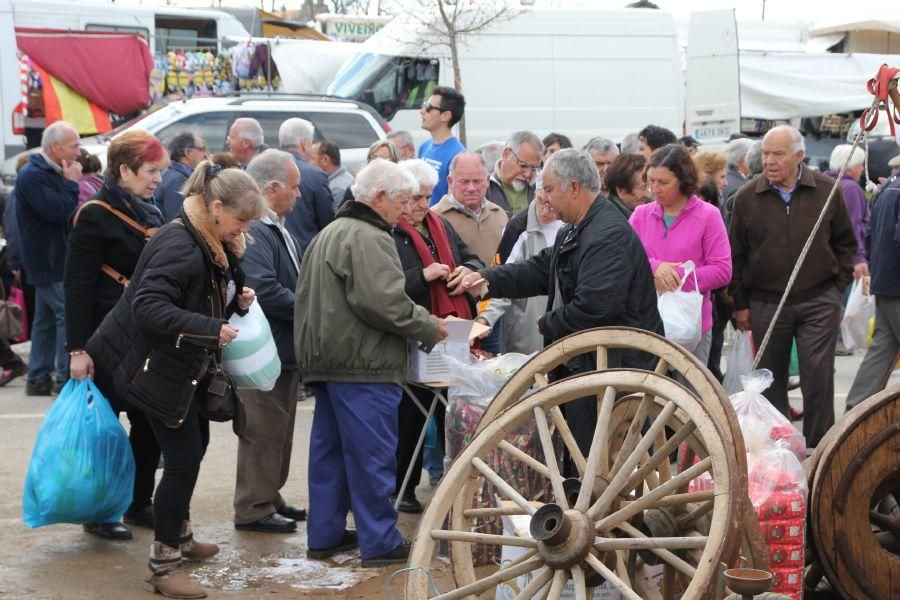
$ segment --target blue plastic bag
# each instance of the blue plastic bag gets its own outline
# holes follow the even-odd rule
[[[118,522],[132,501],[135,471],[134,460],[127,434],[104,396],[90,378],[82,381],[69,380],[48,412],[38,434],[25,482],[23,498],[23,520],[31,528],[57,523]]]

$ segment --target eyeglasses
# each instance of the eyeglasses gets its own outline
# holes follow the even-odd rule
[[[425,102],[422,107],[422,110],[427,113],[433,110],[437,110],[443,112],[443,110],[441,107],[432,105],[428,102]]]
[[[519,168],[523,170],[536,171],[541,168],[541,164],[533,165],[522,161],[516,152],[512,148],[511,146],[507,146],[515,158],[517,162]]]
[[[195,149],[202,152],[206,152],[207,150],[207,146],[205,145],[201,146],[191,146],[190,149]]]

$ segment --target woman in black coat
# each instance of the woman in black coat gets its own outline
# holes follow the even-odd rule
[[[243,286],[244,278],[238,264],[245,247],[244,235],[251,221],[261,215],[266,205],[255,182],[242,170],[222,168],[204,160],[185,184],[185,199],[179,218],[161,228],[148,243],[125,292],[86,345],[87,354],[96,362],[96,371],[112,379],[117,394],[124,397],[129,405],[144,412],[165,456],[163,474],[154,498],[154,543],[151,549],[149,582],[165,597],[205,597],[205,589],[188,578],[181,568],[182,558],[197,560],[211,557],[219,551],[217,545],[194,542],[190,525],[190,503],[209,436],[209,422],[204,416],[204,398],[212,363],[221,360],[221,348],[235,338],[238,331],[227,323],[233,313],[245,313],[254,299],[254,291]]]
[[[468,295],[449,297],[448,284],[459,281],[468,273],[485,267],[476,254],[470,251],[449,222],[429,209],[431,193],[437,181],[437,174],[431,166],[418,158],[400,163],[417,180],[419,187],[418,193],[413,195],[409,209],[394,231],[395,242],[405,277],[405,291],[412,300],[440,318],[450,315],[466,319],[472,319],[476,312]],[[405,391],[398,412],[398,437],[396,487],[395,493],[399,494],[402,483],[413,457],[420,432],[425,423],[425,417]],[[422,507],[415,495],[415,489],[419,483],[425,449],[423,448],[415,457],[414,469],[398,506],[400,512],[421,513]],[[431,400],[431,391],[416,386],[413,390],[422,406],[428,406]],[[435,417],[440,445],[443,450],[444,410],[436,410]],[[448,303],[448,297],[454,303],[461,303],[466,306],[453,306]]]
[[[66,337],[70,358],[70,377],[81,380],[87,375],[88,358],[83,352],[87,341],[122,294],[149,236],[163,223],[162,214],[150,202],[168,162],[168,155],[158,139],[145,131],[133,130],[116,137],[108,149],[108,166],[102,187],[92,200],[81,207],[74,217],[69,240],[64,277]],[[139,411],[127,410],[131,426],[129,435],[136,468],[132,503],[125,514],[125,522],[151,528],[153,520],[151,501],[160,451],[145,415]],[[110,539],[132,539],[131,531],[120,523],[89,523],[84,525],[85,531]],[[110,382],[101,378],[96,381],[117,413],[126,409],[122,398],[115,395]]]

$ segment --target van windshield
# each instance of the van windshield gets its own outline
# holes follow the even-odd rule
[[[328,90],[330,95],[361,101],[372,106],[385,120],[391,120],[399,109],[418,109],[431,94],[431,90],[437,85],[439,65],[436,59],[380,55],[369,53],[361,53],[345,64],[338,72]]]

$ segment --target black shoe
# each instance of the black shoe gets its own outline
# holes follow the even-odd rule
[[[360,560],[362,568],[374,568],[397,564],[407,563],[411,548],[410,542],[403,542],[393,550],[380,556]]]
[[[423,506],[417,499],[415,496],[410,497],[408,496],[404,496],[398,505],[397,510],[404,513],[417,514],[423,512]]]
[[[68,377],[64,380],[54,382],[52,389],[52,395],[59,395],[65,385],[68,381]]]
[[[152,529],[154,528],[154,515],[152,505],[148,505],[140,509],[129,510],[124,514],[123,521],[128,524],[145,528]]]
[[[112,523],[87,523],[83,524],[84,531],[102,538],[114,540],[133,540],[133,535],[130,529],[121,523],[116,522]]]
[[[277,513],[282,516],[297,522],[305,521],[307,517],[307,512],[305,509],[296,507],[285,503],[281,508],[277,510]]]
[[[0,387],[5,386],[15,378],[26,375],[28,370],[28,365],[22,363],[9,369],[3,369],[0,375]]]
[[[318,549],[310,548],[307,551],[307,558],[315,560],[324,560],[340,552],[352,550],[358,547],[358,538],[355,530],[345,530],[340,541],[337,545],[331,547]]]
[[[235,529],[247,531],[253,531],[267,533],[291,533],[296,532],[297,528],[296,521],[285,517],[277,513],[273,513],[256,521],[245,524],[235,524]]]
[[[49,379],[36,381],[30,380],[26,380],[25,393],[28,396],[52,396],[53,382]]]

